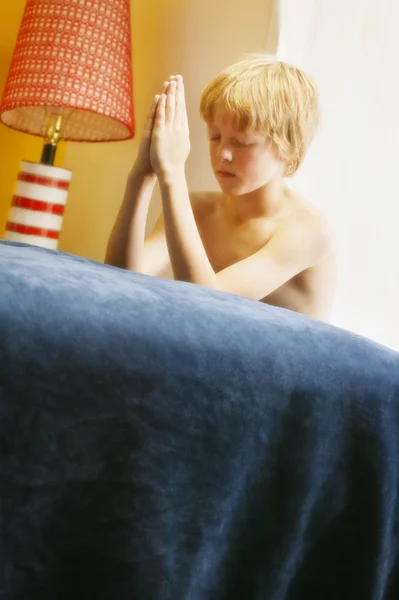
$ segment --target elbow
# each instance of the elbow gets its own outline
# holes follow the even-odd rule
[[[105,255],[104,262],[105,265],[113,266],[114,267],[123,269],[127,269],[128,267],[125,263],[127,262],[122,259],[122,257],[118,256],[107,250]]]
[[[111,239],[109,239],[106,247],[104,260],[104,264],[112,266],[119,266],[115,263],[117,263],[117,258]]]
[[[107,265],[115,267],[121,267],[120,261],[116,259],[118,258],[115,256],[110,252],[107,249],[104,260],[104,264]]]
[[[109,246],[108,246],[105,253],[104,264],[118,268],[128,270],[136,270],[133,265],[129,265],[129,260],[125,253],[116,250]]]

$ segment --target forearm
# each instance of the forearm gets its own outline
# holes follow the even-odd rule
[[[151,198],[156,181],[156,175],[144,176],[137,171],[133,170],[128,178],[123,201],[109,239],[106,252],[105,263],[115,266],[141,272],[142,270],[146,222]]]
[[[160,186],[167,244],[173,272],[175,279],[194,283],[212,288],[216,288],[216,276],[208,258],[198,231],[191,205],[184,171],[183,167],[174,176],[160,179]]]

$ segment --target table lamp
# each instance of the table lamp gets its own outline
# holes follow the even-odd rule
[[[44,144],[40,163],[22,161],[5,233],[5,239],[57,249],[71,176],[70,170],[53,166],[59,140],[82,142],[99,142],[125,140],[134,136],[134,121],[132,95],[130,0],[27,0],[0,107],[0,119],[3,124],[17,130],[44,138]]]

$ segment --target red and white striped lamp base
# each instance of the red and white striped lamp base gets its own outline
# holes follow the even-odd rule
[[[13,199],[9,219],[6,226],[5,239],[43,247],[50,249],[57,249],[68,192],[72,174],[70,170],[37,163],[22,161],[15,192]]]

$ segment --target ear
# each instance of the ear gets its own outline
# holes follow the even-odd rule
[[[266,137],[266,141],[265,145],[266,149],[269,154],[273,154],[276,156],[274,149],[274,144],[271,138],[270,137]]]
[[[276,161],[281,162],[283,162],[281,160],[275,144],[271,138],[267,137],[266,145],[267,151]]]
[[[276,170],[278,170],[283,177],[287,170],[287,166],[284,162],[279,156],[277,150],[273,141],[271,138],[267,138],[266,147],[268,156],[272,159],[276,166]]]

